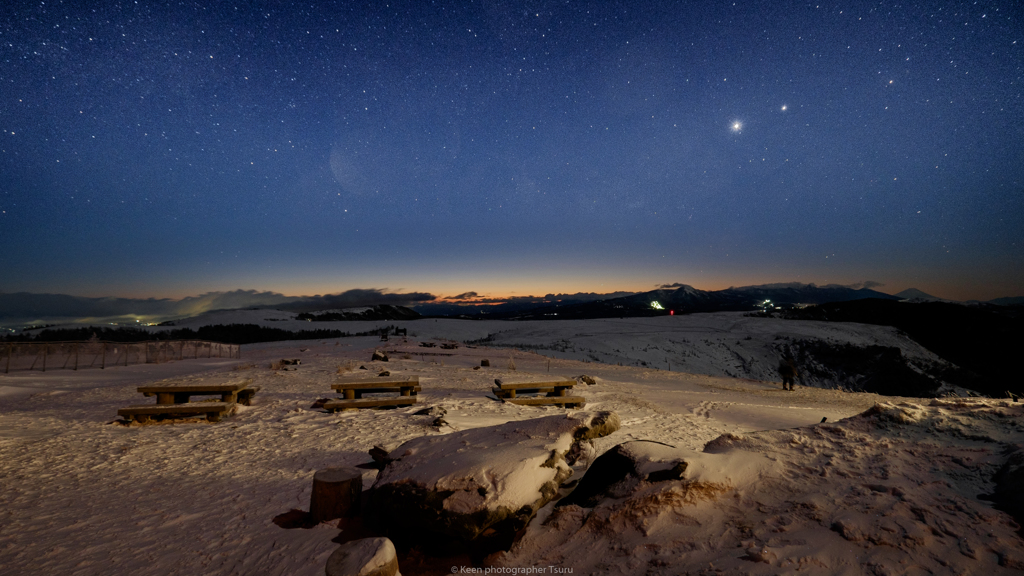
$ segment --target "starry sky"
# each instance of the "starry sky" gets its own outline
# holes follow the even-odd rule
[[[267,290],[289,295],[328,294],[360,289],[497,296],[573,292],[643,291],[676,281],[707,290],[769,282],[874,283],[889,294],[911,287],[948,299],[980,299],[1024,295],[1024,9],[1017,0],[925,2],[648,1],[250,2],[8,2],[0,10],[0,291],[175,299],[212,291]]]

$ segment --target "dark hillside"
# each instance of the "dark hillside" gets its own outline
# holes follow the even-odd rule
[[[976,373],[979,377],[970,387],[989,396],[1004,396],[1007,390],[1017,393],[1024,392],[1024,382],[1021,377],[1019,355],[1024,345],[1024,307],[983,305],[971,306],[945,302],[928,302],[912,303],[875,299],[844,302],[833,302],[785,312],[784,318],[840,322],[854,322],[895,327],[934,353],[966,370]]]
[[[359,312],[345,310],[330,312],[317,312],[301,313],[296,316],[297,320],[318,321],[368,321],[391,320],[413,320],[423,317],[417,312],[404,306],[378,305]]]

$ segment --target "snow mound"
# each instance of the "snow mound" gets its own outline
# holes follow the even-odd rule
[[[388,455],[388,463],[378,476],[368,497],[375,522],[401,543],[423,543],[447,549],[470,548],[474,550],[507,548],[540,507],[553,498],[562,482],[573,473],[565,458],[579,443],[609,434],[620,427],[619,417],[613,412],[577,412],[433,436],[416,438],[401,445]]]
[[[613,491],[590,508],[573,505],[558,508],[542,523],[532,523],[525,537],[495,562],[502,566],[551,565],[572,557],[574,570],[583,573],[724,573],[773,574],[805,570],[829,574],[905,573],[909,565],[923,573],[968,573],[1009,574],[1024,569],[1024,546],[1013,518],[977,496],[999,491],[993,479],[1001,471],[1016,470],[1011,459],[1023,438],[1024,405],[1005,401],[956,399],[914,403],[886,403],[839,422],[785,430],[723,435],[707,443],[703,453],[690,453],[651,443],[633,443],[628,447],[636,460],[655,468],[681,457],[687,464],[683,478],[659,482],[637,481],[625,490]],[[596,548],[608,551],[600,556],[585,553]]]

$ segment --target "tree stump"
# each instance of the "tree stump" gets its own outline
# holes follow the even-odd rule
[[[388,538],[378,537],[355,540],[341,545],[329,558],[326,565],[326,576],[396,576],[399,569],[395,547]]]
[[[310,500],[310,518],[317,523],[354,514],[358,511],[362,489],[362,471],[358,469],[349,467],[338,467],[319,470],[314,474],[312,494]]]

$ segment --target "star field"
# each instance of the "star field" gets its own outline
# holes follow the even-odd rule
[[[1024,13],[1016,2],[545,2],[251,3],[8,2],[0,23],[0,291],[167,297],[246,287],[309,295],[372,286],[455,294],[471,290],[492,294],[651,289],[657,282],[685,282],[705,289],[778,281],[854,283],[872,279],[893,293],[912,286],[943,297],[984,299],[1024,293]]]

